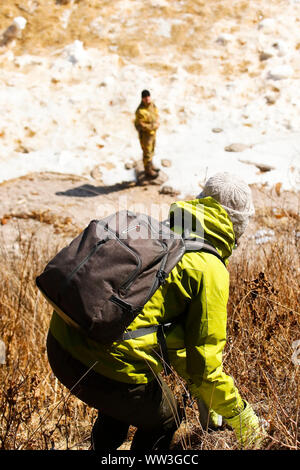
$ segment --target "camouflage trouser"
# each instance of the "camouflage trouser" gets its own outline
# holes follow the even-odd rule
[[[145,167],[147,165],[146,164],[151,162],[153,157],[155,148],[156,140],[156,134],[150,134],[147,132],[139,132],[139,138],[141,147],[143,151],[143,162]]]

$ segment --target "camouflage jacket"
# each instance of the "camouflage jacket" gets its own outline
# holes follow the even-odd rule
[[[151,134],[155,134],[156,131],[159,125],[158,120],[158,110],[155,104],[151,102],[149,105],[145,104],[141,102],[136,111],[134,124],[138,132],[145,132]]]

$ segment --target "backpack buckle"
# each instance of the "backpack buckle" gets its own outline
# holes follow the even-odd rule
[[[159,270],[156,275],[159,281],[159,282],[161,285],[165,283],[167,275],[168,274],[164,271],[163,270]]]

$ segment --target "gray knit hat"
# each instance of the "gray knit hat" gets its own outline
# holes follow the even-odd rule
[[[250,218],[255,212],[250,188],[245,182],[235,175],[226,172],[218,173],[208,179],[201,193],[196,198],[212,197],[221,204],[228,214],[232,222],[236,240],[244,233]]]

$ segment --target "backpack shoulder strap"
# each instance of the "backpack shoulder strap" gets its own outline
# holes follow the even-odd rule
[[[217,250],[211,243],[204,239],[198,238],[184,238],[185,250],[185,252],[201,251],[209,253],[214,255],[226,266],[224,261],[223,259]]]

